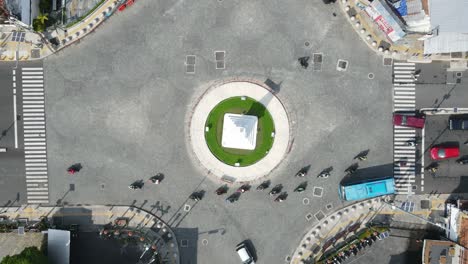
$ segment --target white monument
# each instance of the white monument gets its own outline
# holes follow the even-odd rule
[[[226,148],[242,149],[251,150],[255,149],[256,143],[258,116],[225,113],[223,123],[222,142],[222,146]]]

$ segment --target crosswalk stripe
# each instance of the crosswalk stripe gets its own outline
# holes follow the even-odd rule
[[[49,202],[49,200],[28,200],[28,204],[48,204]]]
[[[28,167],[34,167],[32,166],[36,167],[43,166],[47,166],[47,164],[45,163],[26,163],[25,166]]]
[[[48,182],[48,179],[27,179],[26,177],[26,182]]]
[[[45,138],[25,138],[24,141],[27,142],[41,141],[45,141]]]
[[[44,159],[33,159],[33,157],[29,157],[29,158],[27,157],[25,161],[28,163],[39,162],[45,162],[48,160]],[[44,157],[45,159],[45,154]]]
[[[44,191],[48,190],[48,188],[40,187],[38,188],[29,188],[26,190],[35,191]],[[38,186],[37,183],[36,186]]]
[[[44,111],[43,107],[42,109],[23,109],[23,112],[30,112],[37,113],[44,112]]]
[[[22,72],[22,75],[32,75],[39,74],[43,74],[43,72],[41,71],[26,71]]]
[[[43,142],[31,142],[27,141],[23,144],[25,144],[25,146],[29,146],[40,145],[44,145],[47,143]]]
[[[40,116],[44,117],[45,115],[45,113],[23,113],[24,118],[25,117],[30,116]]]
[[[42,71],[43,69],[43,67],[23,67],[22,69],[23,73],[25,71]]]
[[[45,124],[45,121],[32,121],[26,120],[25,119],[24,124],[33,125],[41,125]]]
[[[24,91],[25,89],[23,88],[28,87],[43,87],[43,84],[22,84],[23,90]]]
[[[24,84],[33,83],[42,83],[45,81],[43,80],[22,80],[23,85]]]
[[[23,119],[25,121],[41,121],[45,120],[45,117],[43,116],[29,117],[31,116],[24,116]]]

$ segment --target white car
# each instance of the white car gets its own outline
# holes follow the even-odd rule
[[[255,264],[254,259],[251,253],[244,242],[243,242],[237,246],[236,249],[237,252],[243,264]]]

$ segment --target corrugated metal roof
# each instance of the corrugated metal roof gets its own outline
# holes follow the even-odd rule
[[[457,33],[451,32],[440,32],[438,36],[435,36],[424,41],[424,54],[446,53],[453,52],[461,52],[468,51],[468,34]]]
[[[439,32],[449,32],[468,33],[468,0],[430,0],[429,5],[431,21],[431,27],[434,28],[439,27]]]

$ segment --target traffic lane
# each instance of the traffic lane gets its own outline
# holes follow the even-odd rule
[[[16,206],[23,203],[26,201],[26,187],[24,175],[25,175],[24,166],[24,157],[23,150],[19,149],[9,148],[7,153],[0,153],[0,205],[4,205],[8,203],[11,207],[11,202],[17,202]]]
[[[444,84],[430,84],[416,85],[416,105],[417,109],[428,108],[468,108],[468,101],[464,98],[468,98],[468,82],[463,83],[446,85]]]
[[[424,167],[428,168],[432,165],[437,165],[439,169],[435,172],[425,171],[424,176],[425,193],[430,193],[435,191],[439,193],[449,193],[463,186],[468,187],[468,186],[462,178],[467,175],[467,165],[461,165],[456,162],[458,158],[454,158],[443,160],[433,160],[430,155],[430,150],[432,146],[439,145],[457,145],[460,149],[460,157],[468,155],[468,146],[464,145],[464,143],[468,138],[468,133],[464,131],[448,130],[448,121],[449,115],[436,115],[434,116],[427,116],[425,128],[424,147]]]

